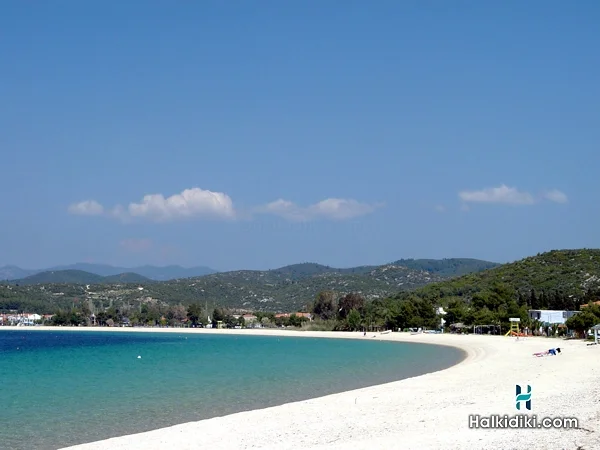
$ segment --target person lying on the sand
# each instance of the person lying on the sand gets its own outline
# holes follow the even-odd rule
[[[534,356],[539,357],[551,355],[557,356],[557,353],[561,353],[561,349],[559,348],[553,348],[543,352],[533,353]]]

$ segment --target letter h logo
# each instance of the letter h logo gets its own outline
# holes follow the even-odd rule
[[[525,401],[525,406],[527,410],[531,410],[531,392],[532,390],[530,385],[527,385],[527,393],[522,393],[521,385],[516,385],[516,409],[519,410],[521,409],[521,403]]]

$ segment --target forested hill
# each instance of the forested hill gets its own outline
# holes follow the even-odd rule
[[[469,273],[482,271],[499,266],[499,263],[467,258],[449,258],[445,259],[402,259],[389,263],[390,266],[398,266],[417,271],[425,271],[443,277],[454,277]],[[384,266],[370,265],[360,266],[348,268],[335,268],[315,263],[300,263],[286,266],[278,269],[267,271],[272,273],[286,276],[291,278],[298,279],[328,273],[335,273],[347,275],[355,274],[362,275],[368,274],[375,269]]]
[[[448,304],[455,300],[470,303],[475,300],[484,304],[491,310],[496,310],[505,301],[515,300],[527,303],[531,308],[542,308],[555,307],[556,309],[575,308],[588,296],[594,297],[600,286],[600,249],[579,249],[575,250],[556,250],[530,257],[478,273],[474,273],[432,284],[416,289],[413,294],[418,297],[435,300],[442,304]],[[533,295],[534,305],[530,304]]]
[[[331,290],[341,294],[356,292],[368,299],[381,298],[396,294],[399,290],[410,290],[446,278],[441,275],[400,265],[365,266],[339,269],[313,263],[303,263],[266,271],[254,271],[248,270],[225,272],[161,282],[152,282],[136,274],[106,277],[82,271],[63,271],[45,272],[9,282],[4,289],[0,288],[0,309],[28,309],[50,312],[58,307],[65,307],[83,299],[94,302],[99,310],[107,305],[118,304],[133,305],[151,299],[167,304],[187,304],[195,302],[217,304],[224,307],[281,312],[295,311],[311,302],[321,290]],[[439,270],[452,274],[451,267],[463,271],[465,266],[452,260],[444,260],[438,266]]]
[[[445,277],[452,277],[459,276],[470,273],[475,273],[500,266],[501,264],[482,260],[466,258],[449,258],[440,260],[432,259],[403,259],[395,261],[392,264],[404,266],[414,270],[423,270]]]
[[[136,273],[124,273],[108,276],[103,276],[88,272],[79,270],[60,270],[56,271],[49,271],[37,273],[21,279],[9,281],[9,283],[15,285],[57,284],[102,284],[125,283],[151,283],[151,280]]]
[[[509,328],[509,318],[516,317],[521,319],[520,325],[534,330],[547,325],[529,316],[529,309],[546,309],[580,311],[567,321],[567,326],[581,334],[587,329],[600,322],[600,308],[592,305],[580,310],[581,305],[600,300],[600,249],[580,249],[551,251],[484,271],[434,283],[408,291],[402,291],[391,297],[367,302],[355,295],[342,297],[326,292],[321,293],[312,305],[312,310],[318,318],[336,320],[335,329],[355,330],[374,325],[386,329],[398,329],[423,327],[438,329],[443,318],[447,327],[454,323],[455,329],[472,331],[475,325],[485,326],[487,330],[505,333]],[[444,308],[445,314],[439,314],[439,306]],[[564,332],[557,329],[555,333]]]
[[[157,314],[169,315],[170,310],[194,304],[210,311],[217,306],[231,310],[275,312],[293,312],[309,307],[318,317],[338,320],[337,329],[354,329],[368,325],[395,329],[409,327],[439,327],[440,319],[436,312],[440,305],[448,312],[444,319],[449,323],[463,323],[467,326],[482,324],[500,324],[506,329],[509,317],[520,317],[524,326],[533,324],[528,318],[528,309],[560,309],[579,310],[580,304],[600,300],[600,249],[580,249],[551,251],[483,271],[449,279],[433,272],[414,270],[402,265],[389,265],[348,269],[335,269],[310,263],[290,266],[270,271],[238,271],[164,282],[144,283],[90,283],[86,285],[70,283],[17,286],[8,284],[0,285],[0,310],[27,310],[50,314],[58,309],[100,312],[111,310],[116,317],[126,311],[135,312],[152,306]],[[580,329],[600,318],[600,311],[595,315],[591,313],[579,314],[585,322]],[[351,320],[344,315],[354,309]],[[437,269],[439,273],[446,270],[442,264]]]

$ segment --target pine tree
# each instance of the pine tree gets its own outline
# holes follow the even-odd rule
[[[518,298],[517,303],[519,307],[522,307],[526,305],[527,304],[527,300],[522,293],[522,292],[519,291],[518,294]]]
[[[532,309],[534,310],[539,309],[539,303],[535,293],[535,289],[531,289],[530,295],[530,299],[529,303]]]

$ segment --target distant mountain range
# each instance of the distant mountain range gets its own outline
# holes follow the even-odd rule
[[[339,293],[358,292],[369,298],[380,298],[395,294],[401,290],[410,290],[466,273],[480,272],[499,265],[495,263],[470,259],[419,260],[408,259],[378,266],[362,266],[350,268],[335,268],[314,263],[301,263],[266,271],[244,270],[224,272],[160,281],[131,272],[105,276],[81,270],[57,270],[41,272],[19,279],[9,281],[4,300],[0,291],[0,307],[12,309],[52,310],[57,307],[67,307],[69,301],[85,298],[90,301],[110,304],[135,305],[150,298],[171,304],[197,302],[218,302],[221,306],[248,309],[268,309],[276,311],[290,311],[302,307],[322,290],[332,290]],[[124,269],[112,268],[112,272]]]
[[[71,265],[57,266],[49,268],[37,270],[30,270],[10,265],[0,267],[0,280],[17,280],[21,279],[42,273],[46,273],[62,271],[77,271],[86,272],[104,277],[111,277],[123,274],[136,274],[149,280],[164,281],[181,278],[185,278],[201,276],[218,272],[208,267],[200,266],[190,268],[186,268],[176,265],[167,266],[161,267],[148,265],[131,268],[118,267],[102,264],[80,263],[76,263]],[[83,277],[88,279],[82,283],[93,283],[89,277]],[[44,279],[53,279],[48,274]]]
[[[129,272],[122,273],[115,275],[105,276],[79,270],[59,270],[57,271],[47,271],[38,273],[21,279],[13,280],[8,280],[10,284],[28,285],[41,284],[110,284],[133,283],[144,284],[158,282],[135,273]]]
[[[178,279],[199,277],[219,273],[213,269],[202,266],[187,268],[176,265],[161,267],[147,265],[133,268],[126,268],[100,264],[82,263],[77,263],[71,265],[54,267],[42,270],[32,270],[22,269],[16,266],[8,266],[0,267],[0,280],[5,280],[24,285],[35,284],[61,283],[98,284],[127,283],[146,283],[154,281],[166,281]],[[418,271],[424,271],[442,277],[459,276],[468,273],[477,272],[498,266],[498,263],[466,258],[451,258],[442,260],[426,259],[400,259],[387,265],[399,266]],[[295,280],[313,276],[329,274],[350,275],[365,275],[382,266],[361,266],[349,268],[335,268],[315,263],[301,263],[267,271],[240,271],[222,272],[228,276],[233,276],[238,273],[264,273],[271,276],[285,277]]]
[[[318,293],[325,290],[334,291],[338,296],[353,292],[372,300],[395,296],[402,293],[424,299],[436,299],[456,309],[461,302],[469,304],[476,293],[479,304],[494,305],[502,295],[515,301],[516,292],[528,298],[538,297],[548,304],[556,304],[556,299],[597,299],[600,287],[600,248],[550,251],[505,265],[473,259],[406,259],[379,266],[363,266],[341,269],[313,263],[295,264],[267,271],[249,270],[230,271],[164,281],[156,281],[131,272],[105,276],[77,270],[47,271],[7,283],[0,283],[0,310],[16,310],[52,313],[59,309],[68,310],[83,302],[96,311],[104,311],[110,307],[136,311],[143,304],[173,305],[197,303],[210,310],[216,306],[249,311],[294,312],[313,301]],[[481,316],[487,322],[489,316]]]
[[[145,286],[144,293],[164,297],[164,289],[179,288],[167,294],[173,298],[200,297],[243,300],[247,304],[252,304],[256,301],[284,300],[282,296],[300,301],[308,290],[313,296],[318,290],[331,289],[343,291],[349,288],[355,291],[366,292],[378,296],[387,295],[401,289],[411,289],[433,282],[468,273],[478,272],[498,266],[498,263],[464,258],[453,258],[440,260],[424,259],[403,259],[380,266],[361,266],[341,269],[314,263],[295,264],[271,270],[241,270],[226,272],[201,273],[210,270],[206,268],[185,269],[177,266],[162,268],[146,266],[133,269],[91,264],[76,264],[68,267],[81,267],[89,270],[58,268],[7,281],[14,286],[51,285],[95,285],[95,291],[101,286],[110,290],[112,285],[136,284]],[[150,278],[132,270],[137,270],[155,276]],[[179,289],[184,284],[191,284],[194,288]],[[162,280],[156,278],[169,276],[173,278]],[[15,270],[11,274],[13,278],[19,272]],[[163,286],[166,282],[171,287]]]
[[[285,266],[281,268],[272,270],[266,272],[284,275],[292,279],[299,279],[317,275],[337,273],[343,275],[364,275],[370,273],[374,270],[386,266],[392,266],[403,267],[411,270],[428,272],[443,277],[448,277],[459,276],[468,273],[478,272],[499,266],[499,263],[467,258],[450,258],[441,260],[429,259],[402,259],[383,265],[378,265],[360,266],[349,268],[335,268],[315,263],[303,263]]]

